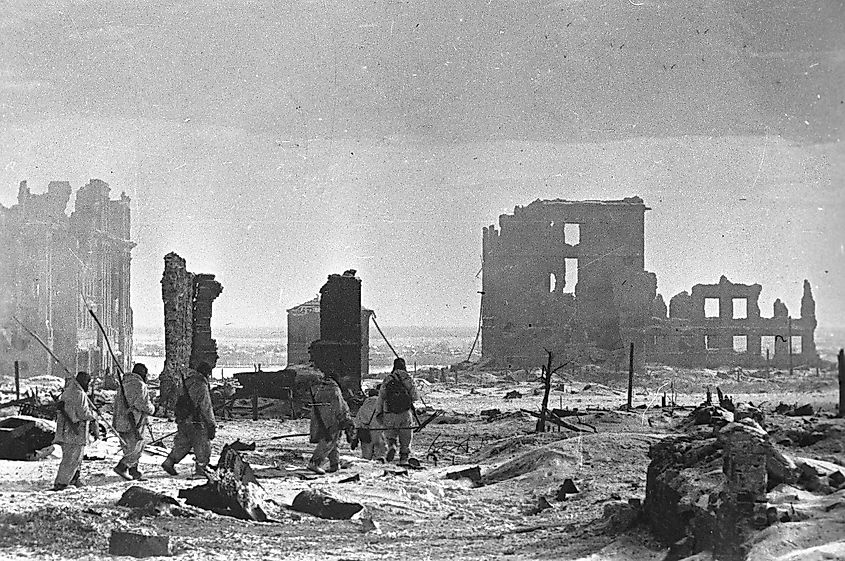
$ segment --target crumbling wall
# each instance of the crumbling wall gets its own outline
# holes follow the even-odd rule
[[[778,367],[803,364],[814,365],[818,360],[814,338],[816,324],[814,300],[809,282],[805,281],[800,318],[791,318],[785,305],[779,299],[774,302],[773,317],[767,318],[760,315],[759,298],[762,288],[759,284],[750,285],[735,283],[722,276],[717,284],[700,284],[693,287],[691,295],[683,292],[674,296],[670,301],[668,320],[653,318],[650,326],[645,329],[645,349],[648,361],[691,367],[739,366],[757,368],[769,366]]]
[[[160,405],[166,410],[172,410],[183,378],[187,375],[192,352],[193,330],[193,297],[194,275],[186,270],[186,261],[175,253],[171,252],[164,257],[164,274],[161,282],[164,309],[165,362],[160,378]]]
[[[342,275],[334,274],[330,275],[327,282],[320,290],[320,339],[312,344],[310,350],[312,360],[315,367],[328,374],[337,376],[345,395],[361,395],[361,339],[362,335],[361,290],[361,280],[355,276],[355,270],[349,270]]]
[[[656,293],[656,276],[644,270],[644,215],[647,208],[638,196],[614,201],[537,200],[525,207],[516,207],[513,214],[499,216],[500,231],[494,225],[483,230],[482,355],[505,367],[524,367],[545,363],[545,348],[562,357],[574,348],[593,346],[612,351],[625,348],[633,341],[638,352],[642,344],[642,328],[649,322]]]
[[[193,280],[193,291],[194,297],[192,319],[192,340],[190,365],[197,365],[203,361],[214,367],[218,361],[217,345],[216,340],[211,337],[211,327],[212,307],[213,301],[222,293],[222,285],[215,280],[215,276],[211,274],[195,274]]]

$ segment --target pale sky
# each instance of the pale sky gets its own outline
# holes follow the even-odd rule
[[[578,1],[212,1],[124,2],[0,0],[0,204],[13,205],[20,180],[41,193],[50,180],[69,180],[76,190],[91,178],[101,178],[133,198],[133,305],[137,326],[162,323],[160,284],[164,253],[178,251],[192,271],[216,273],[225,290],[215,303],[215,326],[285,325],[285,310],[314,296],[329,274],[355,268],[363,280],[364,304],[376,310],[382,325],[475,325],[480,301],[481,228],[537,198],[598,199],[640,195],[651,209],[646,218],[646,268],[656,273],[665,300],[697,283],[715,283],[723,273],[736,282],[761,282],[763,314],[779,296],[797,316],[803,278],[811,280],[822,325],[845,325],[845,151],[841,139],[845,118],[845,8],[843,1]]]

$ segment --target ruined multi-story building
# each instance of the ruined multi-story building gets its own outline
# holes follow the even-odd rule
[[[287,365],[308,364],[311,360],[309,350],[311,343],[320,339],[320,301],[317,297],[287,310]],[[369,375],[369,323],[373,310],[361,307],[361,374],[364,378]]]
[[[690,294],[683,292],[672,298],[668,308],[658,292],[656,275],[644,269],[644,215],[648,209],[639,197],[610,201],[538,200],[500,217],[500,231],[493,226],[483,229],[482,356],[503,367],[535,366],[546,362],[546,351],[551,351],[562,361],[589,362],[593,351],[612,351],[618,365],[625,350],[633,343],[636,363],[655,362],[687,366],[748,366],[814,364],[817,358],[814,340],[815,307],[809,283],[805,280],[800,319],[791,319],[785,305],[776,300],[772,318],[761,317],[758,301],[762,286],[735,284],[723,277],[717,285],[696,285]]]
[[[72,192],[69,182],[51,181],[45,194],[32,194],[25,181],[20,184],[17,204],[10,208],[0,207],[0,370],[9,372],[14,361],[18,361],[22,375],[52,374],[64,377],[64,372],[11,318],[16,317],[37,334],[49,345],[67,368],[73,371],[83,369],[96,375],[111,367],[111,360],[102,336],[88,312],[86,305],[94,311],[101,322],[122,368],[130,366],[132,349],[132,310],[130,304],[130,274],[131,250],[135,245],[130,239],[130,199],[124,194],[112,201],[108,184],[100,180],[93,179],[77,192],[73,213],[65,214]]]
[[[546,363],[546,349],[561,358],[590,347],[611,351],[625,348],[633,341],[637,352],[642,348],[643,329],[650,321],[652,304],[656,296],[656,275],[644,270],[644,215],[648,209],[638,196],[612,201],[537,200],[525,207],[516,207],[513,215],[500,215],[500,231],[494,225],[484,229],[483,246],[482,331],[482,355],[505,367],[526,367]]]
[[[734,284],[723,275],[717,284],[698,284],[693,287],[691,293],[682,292],[671,298],[668,310],[662,300],[654,307],[652,323],[645,330],[646,353],[650,361],[673,365],[715,367],[725,365],[752,367],[774,366],[781,367],[803,364],[814,365],[818,359],[815,346],[814,333],[816,327],[815,304],[809,282],[805,279],[799,319],[791,317],[785,304],[778,298],[774,304],[772,317],[762,317],[758,301],[762,289],[761,285]]]

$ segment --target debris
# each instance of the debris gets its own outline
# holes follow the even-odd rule
[[[805,404],[799,407],[795,407],[793,410],[785,412],[785,415],[790,416],[810,416],[814,415],[814,409],[811,404]]]
[[[173,554],[170,542],[168,536],[146,535],[134,532],[127,532],[112,530],[109,541],[109,554],[114,555],[125,555],[140,558],[158,556],[172,556]]]
[[[526,512],[527,515],[532,516],[538,514],[543,511],[548,509],[553,508],[550,502],[546,498],[546,497],[541,495],[538,499],[537,504]]]
[[[119,506],[135,509],[139,515],[154,516],[165,514],[181,516],[188,516],[193,515],[182,507],[180,503],[174,498],[136,485],[134,485],[125,491],[116,504]]]
[[[523,394],[516,390],[512,390],[507,393],[504,397],[505,400],[509,400],[522,398]]]
[[[305,490],[296,495],[292,503],[291,508],[297,511],[307,513],[319,518],[338,520],[349,519],[364,508],[362,504],[344,502],[330,495],[320,491],[314,490]]]
[[[248,444],[244,443],[238,439],[230,445],[231,449],[238,451],[256,451],[256,443],[254,442]]]
[[[339,480],[338,483],[348,483],[359,482],[360,480],[360,474],[355,474],[349,477]]]
[[[34,460],[39,457],[39,450],[50,447],[55,434],[55,423],[40,418],[20,415],[6,418],[0,420],[0,459],[11,460]]]
[[[396,476],[408,476],[408,472],[407,469],[385,469],[383,473],[383,477]]]
[[[566,478],[561,486],[560,485],[559,491],[568,494],[576,494],[580,492],[576,486],[571,478]]]
[[[360,531],[364,533],[372,532],[376,534],[381,534],[382,532],[379,523],[375,521],[370,517],[361,518],[362,524]]]
[[[263,489],[255,476],[251,466],[228,444],[223,447],[216,471],[208,471],[208,483],[193,488],[179,490],[179,497],[186,499],[187,504],[238,518],[259,521],[267,521],[269,509],[265,499]]]
[[[632,527],[639,521],[642,510],[636,506],[629,503],[616,501],[605,504],[603,510],[603,518],[605,521],[605,528],[615,533],[620,533],[625,531]]]
[[[473,483],[477,483],[481,481],[481,474],[480,467],[476,465],[472,467],[457,471],[451,472],[446,473],[446,478],[453,480],[458,480],[464,478],[470,479]]]
[[[834,471],[828,475],[829,484],[835,488],[840,488],[845,482],[845,475],[843,475],[842,471]]]

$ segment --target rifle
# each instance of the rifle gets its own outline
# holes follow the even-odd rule
[[[115,375],[118,381],[121,397],[129,415],[132,420],[131,424],[133,436],[139,441],[143,439],[138,426],[134,421],[134,416],[126,396],[123,381],[123,371],[113,351],[109,340],[104,328],[94,312],[83,299],[83,301],[90,315],[91,315],[103,336],[114,365],[117,371]]]
[[[311,396],[312,412],[316,417],[321,434],[325,435],[327,439],[331,437],[327,428],[317,407],[316,400],[313,392],[313,388],[309,385],[309,392]]]
[[[89,405],[104,424],[113,431],[121,443],[126,444],[124,440],[116,430],[102,415],[94,403],[78,382],[75,377],[56,355],[52,351],[46,343],[35,333],[28,328],[16,316],[11,316],[20,326],[24,331],[34,338],[59,366],[66,372],[67,376],[73,380],[75,384],[79,386]]]

